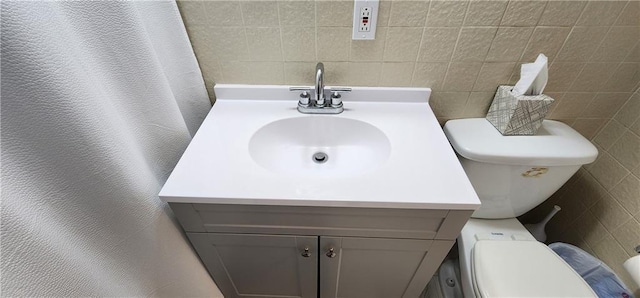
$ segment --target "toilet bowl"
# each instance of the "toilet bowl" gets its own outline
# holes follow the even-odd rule
[[[462,289],[466,297],[597,297],[587,283],[567,264],[547,246],[537,241],[516,218],[540,204],[556,191],[583,165],[593,162],[597,156],[597,149],[590,142],[564,123],[545,120],[535,136],[502,136],[485,118],[451,120],[445,124],[444,130],[481,201],[482,205],[463,228],[458,240]]]

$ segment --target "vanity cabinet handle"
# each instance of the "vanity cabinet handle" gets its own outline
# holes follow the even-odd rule
[[[309,248],[305,248],[303,253],[301,255],[306,258],[310,257],[311,255],[310,250],[309,252]]]
[[[327,257],[332,258],[336,257],[336,253],[334,252],[334,248],[330,248],[328,252],[326,254]]]

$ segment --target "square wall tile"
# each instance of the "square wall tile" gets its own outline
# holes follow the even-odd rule
[[[573,27],[573,28],[558,55],[556,59],[558,61],[587,61],[598,48],[594,45],[599,45],[605,36],[609,28],[607,27]]]
[[[202,3],[205,9],[207,16],[207,24],[211,26],[244,26],[241,10],[240,2],[236,1],[206,1]]]
[[[640,41],[630,52],[627,56],[624,61],[627,62],[640,62]]]
[[[391,0],[381,0],[379,1],[378,22],[378,27],[384,27],[388,26],[389,21],[392,2]]]
[[[508,3],[508,1],[503,1],[499,0],[495,1],[476,0],[472,0],[469,4],[464,24],[466,26],[498,26],[502,18]]]
[[[586,6],[576,25],[581,26],[606,26],[614,24],[620,13],[627,3],[624,1],[588,1]]]
[[[631,62],[629,63],[621,63],[614,73],[608,81],[603,87],[603,91],[614,92],[632,92],[640,81],[640,63],[635,63]]]
[[[201,1],[176,1],[178,7],[181,15],[184,22],[187,27],[202,25],[208,25],[208,18],[204,6]]]
[[[427,15],[429,8],[429,1],[392,1],[388,25],[390,26],[407,27],[417,27],[424,26],[426,21]]]
[[[422,38],[419,54],[418,61],[424,61],[428,62],[439,61],[450,61],[453,52],[458,38],[459,28],[455,27],[427,27],[424,31]]]
[[[389,27],[387,30],[386,43],[383,58],[384,61],[396,61],[400,62],[405,61],[416,61],[421,39],[423,28],[405,27]]]
[[[445,62],[422,63],[418,62],[415,67],[411,85],[415,87],[427,87],[431,88],[434,92],[442,90],[442,85],[444,81],[447,71],[449,63]]]
[[[411,83],[415,66],[415,62],[385,62],[382,66],[382,73],[380,83],[380,85],[385,86],[395,86],[406,87],[411,86]]]
[[[500,27],[497,31],[496,35],[492,43],[486,58],[486,61],[519,61],[533,31],[533,27]]]
[[[630,170],[640,165],[640,137],[629,131],[625,132],[608,151],[609,153],[625,167]]]
[[[382,63],[376,62],[349,62],[346,74],[346,81],[347,85],[360,86],[375,86],[379,85]]]
[[[350,84],[349,77],[349,72],[351,66],[349,62],[324,62],[325,72],[325,77],[324,75],[326,85],[333,85],[344,86]],[[372,74],[372,77],[379,78],[379,71],[377,76],[376,72]],[[315,73],[311,79],[315,80]],[[315,69],[315,62],[313,68],[311,69]]]
[[[616,240],[620,243],[623,249],[631,256],[637,255],[635,248],[638,244],[638,240],[640,239],[640,223],[634,219],[631,219],[617,229],[613,231],[613,235]]]
[[[569,89],[569,91],[580,92],[601,90],[604,85],[614,73],[618,65],[617,63],[609,62],[604,62],[602,63],[587,63]]]
[[[284,83],[284,62],[250,62],[251,80],[251,84],[276,84],[276,85]]]
[[[484,61],[497,30],[495,27],[465,27],[461,29],[459,38],[452,60],[455,61]]]
[[[251,84],[284,84],[284,77],[283,62],[259,62],[237,61],[226,61],[222,63],[223,76],[227,83],[234,83],[239,82]]]
[[[226,61],[235,60],[247,60],[249,56],[248,46],[244,27],[213,27],[208,29],[211,42],[209,44],[214,55],[220,60]]]
[[[562,62],[553,62],[549,67],[549,77],[547,85],[545,92],[550,92],[567,91],[572,84],[578,76],[585,65],[584,63]]]
[[[432,1],[429,9],[429,13],[427,17],[426,26],[431,27],[442,27],[459,26],[463,24],[466,10],[469,2],[467,1]]]
[[[250,26],[254,27],[258,26],[265,27],[275,27],[279,26],[279,20],[278,5],[276,1],[242,1],[241,4],[242,12],[245,26]]]
[[[640,115],[637,120],[635,122],[628,130],[634,133],[639,136],[640,136]],[[636,174],[635,170],[634,169],[634,174]],[[640,175],[636,175],[639,177],[640,177]],[[639,170],[637,167],[636,170]]]
[[[599,152],[599,157],[597,161],[590,167],[589,171],[596,179],[605,189],[610,190],[624,178],[629,172],[619,162],[615,160],[612,156],[605,152]]]
[[[351,40],[350,61],[382,61],[386,39],[387,29],[386,27],[378,27],[376,31],[376,38],[373,40]]]
[[[580,116],[586,118],[610,118],[616,113],[629,97],[629,93],[598,93],[585,109],[583,111]]]
[[[481,118],[485,117],[492,102],[494,97],[495,92],[471,92],[464,110],[463,117],[466,118]]]
[[[575,232],[585,240],[588,245],[594,246],[611,234],[605,228],[600,221],[589,210],[577,218],[575,222],[576,228]]]
[[[609,196],[604,198],[590,209],[594,214],[600,221],[609,232],[613,231],[632,218],[630,214],[616,201],[611,197]]]
[[[317,58],[321,61],[349,61],[349,55],[351,39],[351,27],[317,27]]]
[[[595,136],[604,125],[608,119],[590,118],[577,118],[571,126],[573,128],[586,138],[590,140]]]
[[[280,28],[276,27],[274,28],[246,28],[246,33],[249,51],[249,56],[251,60],[258,61],[283,61]]]
[[[533,62],[541,52],[549,58],[549,62],[553,60],[560,50],[566,39],[571,29],[567,27],[536,27],[526,48],[522,57],[521,61],[529,61]]]
[[[316,39],[315,28],[311,27],[281,27],[282,42],[284,57],[284,61],[316,61]]]
[[[284,62],[284,68],[285,84],[296,85],[305,85],[310,86],[314,84],[316,62]]]
[[[187,32],[192,46],[194,51],[197,55],[198,61],[200,63],[206,62],[210,65],[214,65],[210,62],[219,61],[219,58],[215,56],[213,49],[212,37],[212,33],[208,26],[191,26],[187,28]]]
[[[616,21],[615,25],[622,26],[640,26],[640,1],[633,0],[628,2],[627,6],[625,7],[619,16],[617,21]]]
[[[550,116],[554,119],[572,118],[576,118],[582,115],[582,113],[596,95],[595,93],[566,93],[565,95],[556,106]]]
[[[316,18],[317,26],[352,27],[354,1],[344,1],[316,1]]]
[[[473,88],[473,91],[491,91],[495,92],[500,84],[501,85],[507,84],[510,77],[512,71],[516,64],[512,62],[500,62],[492,63],[488,63],[483,63],[483,64]]]
[[[593,248],[596,257],[608,264],[614,270],[618,272],[623,272],[622,265],[625,260],[629,258],[629,256],[626,252],[614,238],[610,235],[606,237],[596,245]]]
[[[586,5],[586,1],[549,1],[542,15],[538,25],[543,26],[570,26],[574,25]]]
[[[640,200],[637,198],[640,198],[640,179],[632,174],[629,174],[619,183],[612,189],[611,194],[620,204],[624,208],[631,214],[635,214],[640,212]]]
[[[315,3],[312,1],[278,1],[278,6],[280,22],[280,26],[314,27],[316,24],[316,18]]]
[[[462,117],[464,108],[470,93],[468,92],[434,92],[431,96],[429,103],[434,113],[437,117],[446,118],[450,119]]]
[[[610,31],[607,34],[602,43],[591,59],[595,61],[611,61],[620,62],[624,60],[632,49],[635,44],[640,40],[640,27],[636,26],[637,27],[611,27]]]
[[[538,22],[546,5],[546,1],[510,1],[507,7],[501,22],[501,26],[535,26]]]
[[[620,110],[616,116],[615,115],[615,120],[621,124],[626,127],[631,127],[632,125],[638,118],[640,114],[640,92],[637,92],[632,95]]]
[[[568,196],[580,201],[586,208],[590,208],[606,196],[609,194],[607,192],[600,184],[590,173],[586,172],[578,178],[576,182],[570,186],[566,194]]]
[[[448,91],[472,91],[480,70],[482,66],[482,63],[476,62],[452,62],[449,66],[446,77],[445,82],[444,80],[443,90]]]
[[[610,148],[625,132],[625,128],[615,120],[610,120],[605,126],[596,137],[594,140],[595,143],[601,146],[606,150]]]

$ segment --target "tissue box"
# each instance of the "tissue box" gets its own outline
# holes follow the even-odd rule
[[[490,108],[487,114],[486,118],[502,135],[532,135],[536,134],[549,110],[549,108],[554,99],[544,94],[529,96],[515,96],[511,94],[512,86],[499,86]]]

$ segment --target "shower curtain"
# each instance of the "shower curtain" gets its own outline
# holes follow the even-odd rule
[[[184,237],[166,205],[158,199],[157,193],[210,108],[203,80],[175,3],[171,1],[147,2],[1,2],[1,101],[0,108],[1,140],[1,209],[0,214],[1,296],[164,296],[168,297],[205,296],[222,296]]]

